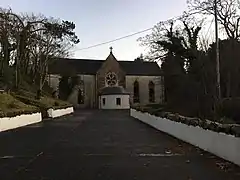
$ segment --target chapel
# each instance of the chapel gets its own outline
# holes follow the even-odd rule
[[[59,58],[55,60],[49,65],[48,74],[48,82],[55,92],[59,92],[59,84],[63,76],[77,76],[81,82],[74,87],[73,87],[67,98],[67,100],[75,106],[82,108],[118,109],[129,109],[130,106],[136,104],[163,103],[164,101],[164,81],[161,69],[157,63],[139,60],[129,61],[131,60],[119,60],[115,57],[111,47],[110,49],[110,53],[105,60],[81,59]]]

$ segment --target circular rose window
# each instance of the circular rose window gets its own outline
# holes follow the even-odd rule
[[[115,86],[117,83],[117,75],[115,73],[111,72],[109,72],[106,76],[106,84],[109,86]]]

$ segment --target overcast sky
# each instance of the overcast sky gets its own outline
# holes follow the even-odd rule
[[[83,48],[114,39],[152,27],[160,21],[165,20],[180,15],[186,8],[186,0],[0,0],[0,7],[5,8],[11,7],[14,12],[27,12],[40,13],[45,15],[66,20],[73,21],[76,25],[76,32],[79,37],[81,42],[77,46],[78,49]],[[74,57],[78,58],[105,59],[109,53],[109,47],[112,46],[114,54],[118,60],[132,60],[144,52],[144,48],[139,46],[139,42],[136,41],[137,38],[146,34],[146,33],[138,35],[112,43],[90,49],[79,51],[75,51]]]

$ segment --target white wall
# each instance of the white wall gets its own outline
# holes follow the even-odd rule
[[[13,129],[24,126],[40,122],[42,121],[42,118],[41,113],[35,113],[33,114],[25,114],[14,117],[8,117],[0,118],[0,132],[8,130]]]
[[[189,126],[185,124],[173,121],[163,118],[154,116],[147,113],[144,113],[131,109],[131,116],[157,129],[173,136],[184,141],[189,143],[202,149],[234,163],[240,165],[240,138],[225,134],[203,129],[199,127]]]
[[[104,96],[100,96],[100,108],[103,109],[128,109],[130,108],[129,99],[129,95],[102,95]],[[116,105],[116,98],[121,98],[121,105]],[[103,105],[103,98],[105,98],[105,105]]]
[[[73,113],[74,111],[73,107],[68,107],[70,108],[61,109],[53,110],[55,109],[50,109],[47,111],[48,115],[48,117],[49,117],[53,118],[58,117],[69,114]]]
[[[149,92],[148,85],[151,80],[155,85],[155,103],[162,103],[164,99],[164,88],[163,77],[159,76],[126,76],[126,91],[130,93],[130,101],[133,102],[133,85],[136,80],[139,82],[140,103],[143,104],[148,104],[149,102]]]

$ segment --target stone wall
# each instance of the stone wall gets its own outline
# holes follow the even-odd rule
[[[149,102],[149,92],[148,85],[151,80],[155,85],[155,103],[163,103],[164,101],[164,88],[163,77],[159,76],[126,76],[126,91],[130,93],[130,99],[131,105],[133,102],[133,91],[134,87],[133,85],[136,80],[138,81],[139,85],[140,104],[148,104]]]
[[[50,87],[53,88],[54,91],[58,91],[59,89],[59,84],[61,77],[61,75],[58,75],[52,74],[48,76],[47,80]]]
[[[95,76],[93,75],[78,75],[81,79],[82,81],[83,79],[84,84],[83,86],[79,85],[81,86],[74,88],[68,99],[74,106],[77,106],[83,108],[91,108],[95,106],[96,99],[95,98],[95,88],[96,90],[95,83]],[[78,97],[79,89],[83,90],[84,98],[84,104],[78,104]]]
[[[106,86],[105,79],[105,77],[108,72],[112,72],[116,73],[116,74],[118,78],[118,85],[124,87],[125,87],[125,73],[121,68],[118,62],[115,57],[111,54],[110,54],[97,73],[97,88],[98,92],[104,87]]]
[[[110,60],[108,64],[107,62],[98,72],[97,77],[97,88],[96,85],[96,76],[94,75],[79,75],[84,82],[84,93],[85,95],[84,104],[78,106],[83,108],[90,107],[98,107],[98,100],[97,96],[99,89],[105,87],[105,76],[107,72],[111,71],[115,72],[118,76],[119,80],[119,85],[125,87],[126,87],[126,91],[130,93],[130,99],[131,105],[133,102],[133,85],[136,79],[139,83],[140,103],[143,104],[148,104],[149,102],[149,94],[148,83],[152,80],[155,85],[155,103],[163,103],[164,101],[164,86],[163,77],[157,76],[126,76],[125,78],[125,74],[119,67],[119,65],[117,61],[115,62]],[[59,75],[49,75],[51,76],[47,79],[50,80],[50,86],[55,89],[53,90],[58,90],[59,84],[59,83],[61,76]],[[77,104],[78,94],[78,89],[75,89],[71,94],[69,98],[71,99],[70,101],[75,105]]]
[[[84,104],[82,104],[78,105],[78,90],[82,87],[76,88],[75,88],[68,98],[69,102],[76,106],[77,105],[83,108],[90,107],[95,107],[96,99],[96,94],[95,92],[96,88],[95,84],[96,80],[96,76],[94,75],[78,75],[84,83],[84,96],[85,94]],[[60,75],[49,75],[49,77],[48,79],[50,87],[54,88],[53,89],[58,91],[59,89],[59,84],[61,77]]]

